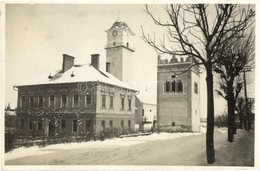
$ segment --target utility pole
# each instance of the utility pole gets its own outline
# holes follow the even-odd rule
[[[251,71],[249,67],[247,66],[246,65],[242,71],[244,74],[244,87],[245,99],[245,103],[246,107],[245,105],[246,109],[245,107],[246,111],[246,128],[248,132],[249,130],[249,119],[250,115],[249,117],[248,104],[247,90],[246,79],[246,72],[250,72]]]

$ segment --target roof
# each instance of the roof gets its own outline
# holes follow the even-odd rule
[[[130,34],[131,32],[134,36],[134,34],[129,27],[125,22],[117,21],[112,25],[113,26],[109,29],[107,30],[110,30],[114,28],[123,28],[130,31]]]
[[[125,83],[121,81],[109,73],[104,71],[98,70],[91,65],[90,64],[86,64],[84,65],[75,65],[64,73],[61,70],[46,74],[37,77],[27,81],[25,81],[15,86],[17,87],[22,86],[39,85],[60,84],[67,83],[88,82],[93,82],[98,81],[102,83],[108,84],[120,87],[125,88],[136,91],[136,90],[131,87]],[[52,78],[47,77],[51,74]]]
[[[156,95],[154,95],[146,91],[140,91],[138,95],[137,96],[137,97],[141,103],[148,104],[156,105]]]

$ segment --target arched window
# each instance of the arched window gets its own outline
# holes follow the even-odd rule
[[[129,47],[129,43],[127,41],[127,49]]]
[[[179,80],[178,79],[177,86],[177,91],[179,92],[183,92],[183,83]]]
[[[175,94],[176,90],[175,86],[176,88],[175,83],[175,79],[172,83],[171,81],[172,88],[172,92],[174,92]]]
[[[170,81],[166,81],[165,87],[166,85],[165,90],[165,92],[170,92],[170,83],[171,85]]]
[[[113,42],[113,46],[117,45],[115,44],[117,43]]]
[[[198,94],[198,85],[195,81],[194,84],[194,93]]]
[[[180,59],[180,62],[184,62],[184,58],[182,56]]]

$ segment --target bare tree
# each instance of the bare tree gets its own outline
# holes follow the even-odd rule
[[[214,71],[219,74],[219,90],[216,90],[218,94],[224,98],[227,102],[228,110],[228,141],[233,143],[233,136],[236,132],[235,115],[235,109],[236,101],[243,86],[243,81],[241,73],[246,67],[254,67],[254,36],[252,31],[250,34],[246,36],[243,34],[234,37],[222,45],[226,48],[224,48],[219,52],[219,56],[214,66]]]
[[[254,17],[255,13],[249,6],[245,6],[232,4],[218,4],[214,5],[196,4],[187,4],[176,5],[170,4],[172,5],[166,5],[165,9],[166,15],[169,18],[164,21],[159,18],[157,19],[149,9],[146,4],[145,12],[151,17],[155,24],[166,28],[167,34],[167,40],[171,43],[170,47],[165,45],[164,40],[157,42],[151,39],[143,32],[143,40],[153,47],[157,52],[163,54],[188,55],[192,57],[195,63],[194,65],[200,65],[204,66],[206,73],[207,95],[208,102],[207,103],[207,124],[206,143],[207,163],[211,164],[215,162],[214,141],[214,106],[213,73],[213,66],[216,61],[216,54],[223,49],[222,45],[242,31],[246,29],[250,26],[252,18]]]

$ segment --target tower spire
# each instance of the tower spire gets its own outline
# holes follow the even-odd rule
[[[120,11],[118,9],[118,16],[117,21],[120,21]]]

